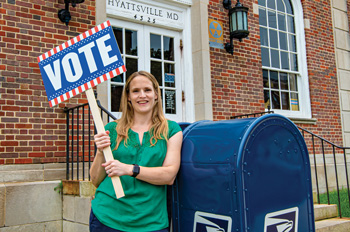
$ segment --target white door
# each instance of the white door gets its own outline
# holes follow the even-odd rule
[[[127,69],[127,72],[110,80],[109,95],[109,109],[118,119],[120,115],[119,109],[122,90],[125,83],[126,78],[136,71],[143,70],[150,72],[155,76],[159,83],[161,89],[163,108],[167,118],[178,122],[182,121],[182,99],[180,43],[180,32],[154,27],[114,19],[110,19],[118,44],[123,59]]]

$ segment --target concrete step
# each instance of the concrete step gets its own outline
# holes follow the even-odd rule
[[[66,178],[66,163],[49,163],[47,164],[28,164],[6,165],[0,165],[0,183],[9,183],[24,182],[45,181],[60,180]]]
[[[316,228],[316,232],[350,232],[350,218],[331,218],[333,219],[329,219],[317,221],[315,223]]]
[[[319,204],[314,204],[314,211],[315,221],[319,221],[321,220],[333,218],[338,217],[338,212],[337,205]]]

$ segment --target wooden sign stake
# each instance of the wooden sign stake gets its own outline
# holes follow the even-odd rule
[[[96,128],[98,133],[105,132],[105,131],[101,116],[99,112],[94,93],[91,87],[90,89],[89,89],[85,91],[94,121]],[[121,198],[121,197],[125,196],[121,182],[119,176],[113,176],[111,178],[116,195],[117,198]],[[113,160],[114,160],[110,146],[109,146],[105,148],[104,148],[103,152],[106,162]]]

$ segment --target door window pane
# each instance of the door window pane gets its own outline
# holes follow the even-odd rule
[[[115,37],[117,41],[118,46],[121,53],[123,53],[124,49],[123,51],[123,29],[121,28],[113,28],[113,30]]]
[[[126,47],[125,53],[129,55],[132,55],[137,56],[138,52],[137,51],[137,32],[135,31],[129,30],[125,30],[125,49]]]
[[[133,73],[138,71],[138,60],[133,58],[126,58],[126,70],[127,68],[126,76],[128,77]]]
[[[163,83],[162,80],[162,63],[157,61],[151,61],[151,72],[157,80],[160,86],[164,86],[161,84]]]
[[[164,43],[163,41],[164,47],[164,60],[167,60],[174,61],[174,39],[169,37],[164,36],[163,39]]]
[[[165,87],[175,87],[175,75],[174,64],[165,63],[164,66],[164,70],[165,74],[164,72],[165,82]]]
[[[116,76],[111,79],[112,82],[119,83],[123,83],[123,74]]]
[[[168,114],[176,114],[176,92],[173,90],[165,90],[165,112]]]
[[[156,58],[161,59],[161,37],[160,35],[150,34],[150,53],[152,58]]]
[[[118,112],[120,108],[120,103],[122,94],[123,86],[121,86],[111,85],[111,108],[112,112]]]

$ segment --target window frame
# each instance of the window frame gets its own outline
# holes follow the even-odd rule
[[[285,110],[274,109],[270,109],[276,113],[283,115],[287,117],[296,118],[306,118],[310,119],[311,115],[310,92],[309,87],[307,63],[306,48],[305,36],[304,29],[303,10],[300,1],[293,0],[289,0],[291,3],[294,15],[294,21],[296,41],[296,51],[298,55],[297,61],[299,70],[297,72],[274,68],[262,66],[262,71],[265,70],[282,72],[287,73],[296,74],[298,83],[299,101],[299,111]],[[258,9],[262,8],[259,4]],[[288,0],[282,0],[287,2]],[[268,109],[264,109],[267,111]],[[260,23],[259,26],[260,29]]]

